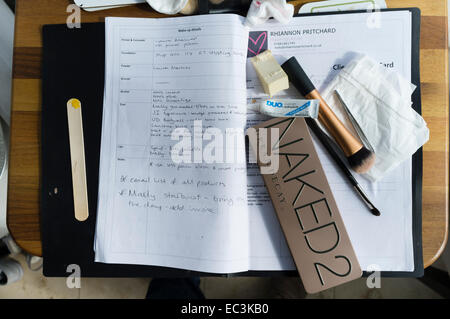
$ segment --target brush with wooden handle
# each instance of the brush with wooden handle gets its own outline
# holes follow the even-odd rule
[[[280,66],[287,74],[289,79],[303,96],[309,99],[317,99],[320,101],[319,114],[319,120],[333,137],[343,151],[348,161],[351,168],[358,173],[365,173],[373,166],[375,159],[375,154],[366,148],[358,139],[354,137],[337,117],[321,96],[314,86],[311,81],[302,68],[295,57],[292,57]]]

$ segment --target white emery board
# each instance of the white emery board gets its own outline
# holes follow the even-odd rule
[[[75,218],[80,221],[83,221],[87,219],[89,215],[87,191],[87,183],[85,159],[84,142],[82,116],[82,110],[80,101],[76,99],[70,99],[67,103],[67,110],[69,134],[71,160],[72,176],[73,188],[74,206]]]
[[[127,5],[120,5],[116,6],[112,6],[96,7],[90,7],[88,8],[84,7],[83,9],[88,12],[91,12],[105,10],[111,9],[118,8],[126,6]]]
[[[74,0],[75,4],[83,9],[97,7],[107,7],[109,8],[117,6],[130,5],[147,2],[144,0],[110,0],[106,1],[98,0]]]
[[[307,3],[300,8],[298,13],[308,13],[329,12],[342,11],[365,10],[369,10],[382,9],[387,8],[385,0],[362,0],[358,1],[350,0],[331,0],[327,1],[323,1]]]

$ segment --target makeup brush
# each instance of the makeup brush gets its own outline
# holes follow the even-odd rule
[[[303,96],[309,99],[318,99],[320,103],[318,119],[325,127],[330,134],[331,134],[346,156],[350,166],[356,173],[365,173],[373,166],[375,159],[375,154],[369,150],[356,138],[352,135],[337,117],[324,100],[314,86],[311,81],[302,68],[295,57],[291,57],[281,66],[288,76],[289,79]]]
[[[319,127],[315,120],[311,118],[304,118],[309,128],[311,129],[322,144],[343,173],[352,185],[355,190],[365,204],[369,209],[371,213],[375,216],[380,216],[381,214],[379,210],[373,204],[365,193],[362,188],[346,166],[344,162],[345,161],[340,158],[343,157],[342,153],[338,147],[330,137],[324,132]]]

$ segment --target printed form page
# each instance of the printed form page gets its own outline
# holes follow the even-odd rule
[[[207,127],[224,132],[229,128],[239,128],[242,132],[246,122],[246,97],[245,80],[248,31],[243,25],[243,18],[235,15],[220,15],[157,19],[107,18],[106,23],[106,74],[101,153],[98,213],[95,248],[97,262],[154,265],[217,273],[248,271],[248,227],[246,190],[245,138],[238,138],[237,149],[244,158],[241,162],[208,164],[202,157],[202,150],[207,142],[200,140]],[[179,140],[189,142],[177,150],[192,151],[191,163],[176,163],[171,156],[171,150],[178,142],[171,139],[171,134],[177,128],[184,130]],[[223,144],[225,152],[232,149],[224,140]],[[190,134],[188,141],[182,139]]]
[[[293,19],[287,26],[271,21],[250,31],[248,53],[250,57],[269,48],[280,64],[292,56],[295,56],[319,91],[323,90],[334,76],[355,56],[356,52],[364,53],[411,80],[411,15],[408,11],[299,17]],[[381,217],[372,216],[325,150],[312,134],[318,154],[360,263],[363,270],[376,269],[387,271],[414,271],[412,232],[412,184],[411,161],[406,161],[377,183],[372,183],[360,176],[354,174],[369,197],[381,212]],[[251,269],[257,270],[278,269],[295,269],[277,219],[257,167],[253,165],[248,167],[248,190],[251,236],[250,244],[251,260]],[[253,103],[260,98],[266,97],[250,61],[247,61],[247,73],[248,103]],[[289,89],[276,96],[293,98],[302,98],[291,83]],[[249,110],[248,119],[248,127],[267,118]]]

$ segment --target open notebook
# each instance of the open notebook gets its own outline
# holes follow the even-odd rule
[[[98,210],[95,241],[95,260],[104,263],[154,265],[217,273],[228,273],[252,270],[287,270],[295,268],[256,164],[246,164],[244,129],[267,119],[259,114],[247,112],[247,105],[265,96],[248,58],[269,48],[280,63],[295,55],[320,91],[356,52],[363,52],[395,69],[407,78],[411,78],[411,44],[412,22],[411,11],[374,12],[296,17],[288,26],[271,21],[251,31],[243,26],[244,18],[232,14],[159,19],[106,18],[106,66],[100,164]],[[373,217],[336,168],[319,143],[314,142],[361,266],[365,270],[401,271],[410,272],[414,270],[412,218],[412,174],[411,161],[407,161],[378,183],[370,183],[358,177],[359,181],[382,213],[382,217]],[[191,163],[176,163],[170,154],[181,147],[192,150]],[[208,163],[203,160],[205,153],[210,155],[221,163]],[[294,89],[281,93],[292,98],[299,96]],[[189,133],[191,143],[180,144]]]

